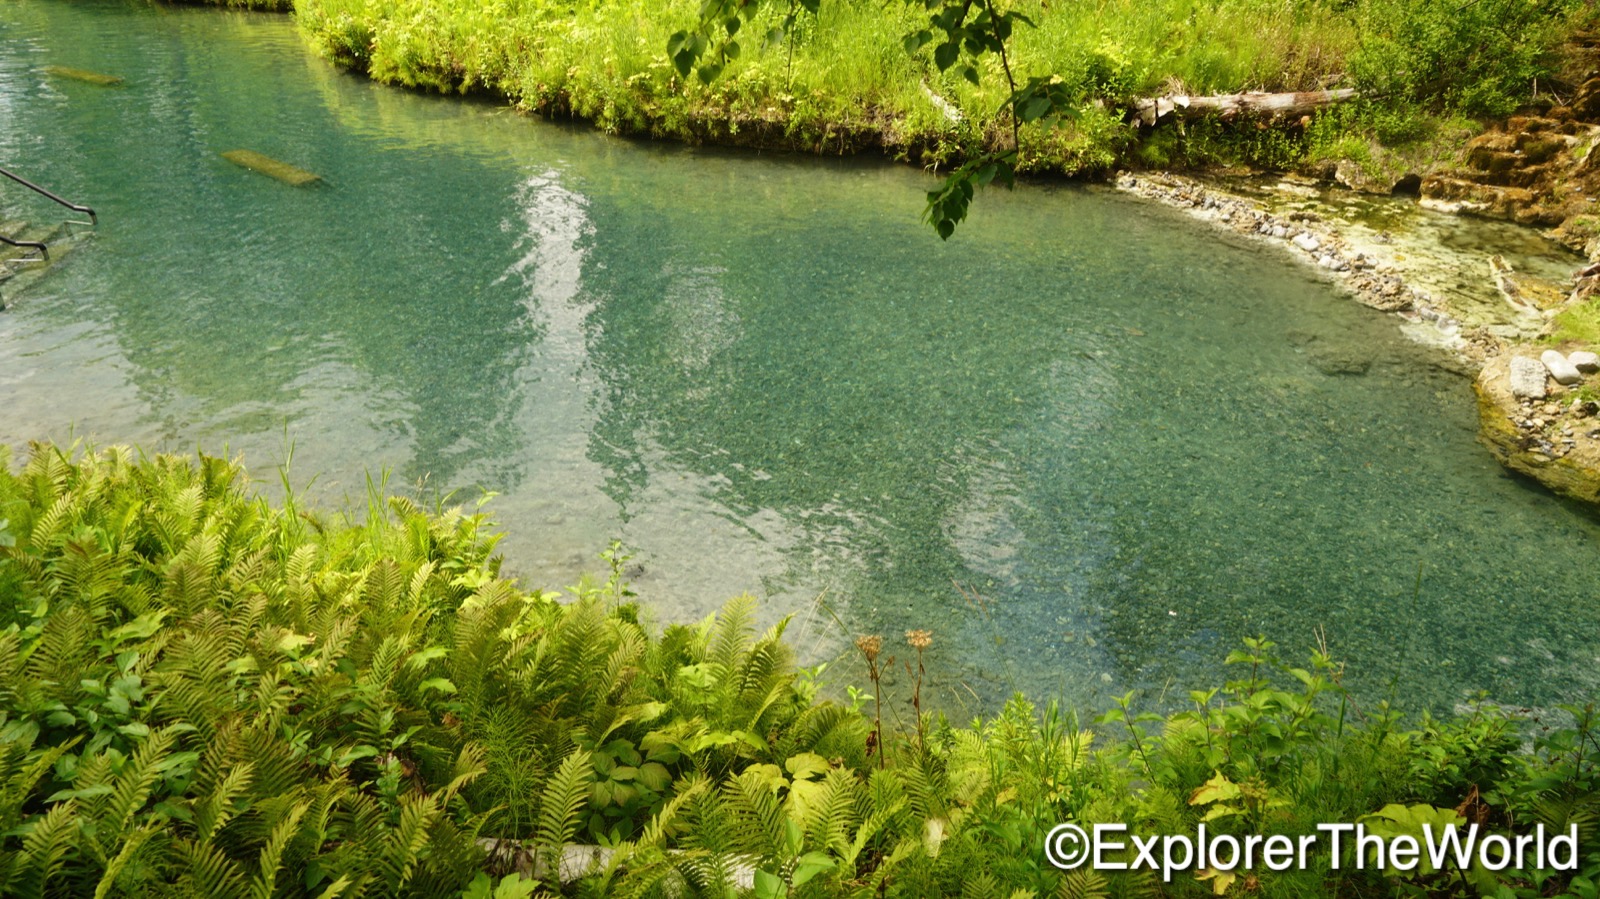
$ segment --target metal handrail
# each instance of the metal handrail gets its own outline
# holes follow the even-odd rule
[[[1,167],[0,174],[40,194],[73,211],[87,214],[90,218],[90,224],[97,225],[97,218],[93,209],[89,207],[72,203],[50,191],[31,182]],[[7,243],[12,243],[8,239]]]
[[[48,248],[44,243],[35,241],[24,241],[12,239],[0,234],[0,242],[18,248],[31,248],[39,250],[44,260],[48,261],[49,257]]]

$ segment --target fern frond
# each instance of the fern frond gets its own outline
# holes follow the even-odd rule
[[[755,598],[747,593],[728,600],[718,616],[710,638],[706,660],[726,675],[738,670],[742,657],[750,646],[755,610]]]
[[[411,795],[400,798],[400,822],[388,835],[378,862],[390,894],[398,894],[410,881],[430,836],[429,830],[440,811],[429,797]]]
[[[585,805],[594,773],[590,753],[579,748],[565,759],[547,784],[541,798],[537,834],[538,845],[542,849],[549,849],[559,852],[562,845],[571,839],[577,828],[581,810]]]
[[[47,885],[56,874],[79,833],[76,802],[69,800],[53,806],[43,815],[33,820],[23,840],[20,858],[16,860],[12,883],[0,885],[8,888],[6,892],[21,899],[43,899]]]
[[[182,843],[182,853],[186,861],[184,882],[191,886],[196,895],[215,897],[232,897],[245,895],[247,889],[244,874],[238,865],[217,847]]]
[[[107,864],[100,880],[95,889],[94,899],[105,899],[116,886],[117,878],[143,847],[149,839],[164,830],[164,825],[159,822],[147,823],[131,832],[118,832],[117,837],[121,842],[120,851]]]
[[[153,732],[135,752],[116,779],[113,791],[96,825],[105,836],[112,838],[130,828],[135,815],[142,809],[150,795],[151,789],[160,773],[159,765],[175,740],[170,729],[164,728]]]
[[[303,800],[295,805],[273,827],[258,856],[257,873],[250,883],[249,892],[251,899],[272,899],[276,889],[277,875],[283,864],[283,854],[289,842],[294,836],[310,803]]]
[[[217,784],[215,789],[199,804],[194,817],[194,825],[201,844],[208,844],[220,829],[226,825],[236,812],[235,802],[250,786],[253,773],[253,762],[241,761],[229,769]]]
[[[1057,899],[1108,899],[1110,892],[1109,882],[1104,875],[1090,867],[1083,867],[1067,873],[1063,878],[1057,890]]]
[[[754,771],[746,771],[728,781],[723,790],[726,806],[735,825],[733,832],[736,847],[742,852],[764,858],[778,857],[783,854],[786,838],[786,815],[766,780]]]

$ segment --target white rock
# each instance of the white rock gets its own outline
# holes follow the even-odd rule
[[[1586,351],[1580,351],[1570,354],[1567,358],[1568,362],[1581,372],[1592,372],[1600,370],[1600,355]]]
[[[1281,239],[1287,237],[1287,229],[1281,225],[1274,225],[1270,230],[1271,237]]]
[[[1294,238],[1294,243],[1308,253],[1312,253],[1320,248],[1320,243],[1312,234],[1303,232]]]
[[[1578,383],[1582,377],[1577,368],[1560,352],[1553,350],[1547,350],[1539,357],[1554,379],[1560,384],[1567,385]]]
[[[1510,386],[1513,396],[1520,398],[1542,399],[1547,395],[1546,382],[1547,373],[1545,366],[1530,358],[1520,356],[1511,358],[1509,366],[1509,376]]]

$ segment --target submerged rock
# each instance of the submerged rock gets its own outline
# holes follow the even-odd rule
[[[1508,388],[1513,397],[1520,399],[1543,399],[1547,394],[1546,384],[1547,372],[1545,366],[1535,360],[1526,357],[1518,356],[1511,359],[1508,366]]]
[[[1323,374],[1332,376],[1345,375],[1361,375],[1367,373],[1373,362],[1372,358],[1356,351],[1344,348],[1313,348],[1309,354],[1311,363]]]
[[[1566,385],[1575,384],[1582,380],[1582,376],[1577,368],[1560,352],[1553,350],[1548,350],[1541,354],[1541,361],[1549,371],[1551,375],[1559,384]]]

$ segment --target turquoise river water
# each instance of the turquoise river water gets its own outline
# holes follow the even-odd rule
[[[1151,705],[1223,679],[1222,657],[1245,635],[1267,633],[1297,658],[1322,635],[1361,694],[1446,709],[1478,689],[1508,703],[1543,704],[1594,694],[1600,675],[1600,527],[1590,515],[1504,473],[1477,444],[1470,384],[1400,337],[1393,321],[1354,305],[1287,259],[1198,227],[1175,213],[1097,189],[1036,187],[984,196],[967,228],[943,245],[917,219],[928,177],[903,167],[647,146],[519,117],[487,103],[393,91],[341,73],[305,50],[288,18],[136,3],[15,0],[0,5],[0,162],[100,211],[100,229],[0,315],[0,443],[47,438],[241,454],[265,482],[293,444],[292,479],[328,504],[360,499],[368,472],[470,500],[490,490],[508,564],[531,587],[570,584],[614,537],[634,552],[633,584],[658,621],[699,619],[742,590],[762,596],[768,618],[795,612],[791,633],[813,662],[842,656],[853,634],[931,628],[935,701],[952,709],[987,709],[1015,687],[1089,706],[1136,687]],[[250,148],[320,174],[327,183],[298,189],[227,163],[219,152]],[[61,218],[57,208],[0,184],[0,210],[39,221]],[[51,64],[123,75],[112,90],[45,74]],[[1371,360],[1365,375],[1324,374],[1328,354]],[[832,669],[840,682],[865,680],[847,655]]]

